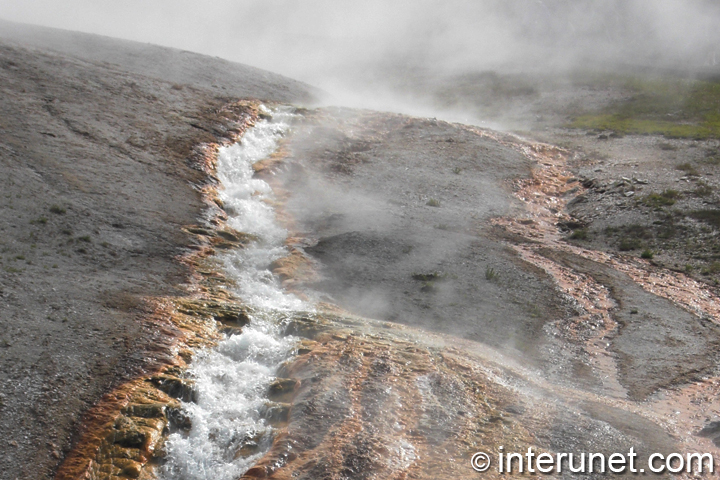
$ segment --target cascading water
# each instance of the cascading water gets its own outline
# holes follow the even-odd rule
[[[227,208],[230,227],[253,235],[257,238],[245,248],[232,252],[221,257],[228,275],[236,281],[236,294],[246,303],[255,307],[249,323],[240,334],[223,339],[216,348],[200,352],[189,369],[189,374],[196,382],[197,402],[182,404],[193,423],[189,433],[172,433],[167,440],[167,460],[160,471],[160,477],[169,480],[215,480],[236,479],[249,469],[270,446],[273,438],[272,428],[263,417],[267,407],[266,393],[280,365],[292,355],[297,339],[281,335],[282,321],[289,312],[309,308],[297,298],[284,292],[269,269],[271,262],[288,254],[283,244],[288,233],[275,222],[274,210],[266,201],[272,197],[271,187],[265,182],[254,178],[253,164],[267,157],[277,149],[279,139],[289,131],[293,115],[287,111],[277,110],[272,112],[272,119],[259,121],[247,131],[239,143],[219,149],[217,175],[225,189],[219,193]]]

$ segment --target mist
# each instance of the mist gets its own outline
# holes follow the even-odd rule
[[[465,82],[462,75],[486,72],[558,77],[580,69],[642,68],[692,72],[717,69],[720,61],[720,4],[709,0],[540,0],[526,1],[484,0],[479,1],[451,0],[441,2],[425,0],[387,2],[376,0],[353,2],[318,0],[299,2],[246,0],[242,1],[216,0],[212,2],[160,1],[99,2],[79,0],[60,3],[44,0],[31,3],[1,0],[0,18],[151,43],[212,55],[273,71],[314,85],[329,93],[322,103],[393,111],[458,120],[474,115],[476,122],[492,126],[492,114],[459,106],[465,99],[446,101],[442,92]]]

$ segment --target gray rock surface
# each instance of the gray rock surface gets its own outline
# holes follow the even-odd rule
[[[301,103],[311,101],[319,91],[301,82],[268,71],[218,58],[172,48],[97,35],[22,24],[0,20],[0,38],[27,47],[45,49],[110,68],[118,68],[125,72],[153,78],[174,84],[200,88],[215,95],[237,98],[254,98],[272,101]]]
[[[197,222],[203,206],[192,184],[206,181],[186,160],[195,144],[214,140],[225,132],[218,108],[241,97],[300,102],[310,97],[310,88],[267,72],[185,52],[92,36],[0,23],[0,361],[0,469],[3,478],[48,478],[70,448],[83,412],[112,387],[163,354],[164,335],[154,326],[137,321],[144,314],[140,296],[178,294],[187,272],[174,258],[185,251],[189,240],[179,227]]]
[[[339,110],[299,128],[288,146],[297,165],[285,175],[285,187],[293,193],[288,208],[314,242],[304,250],[319,262],[321,279],[311,286],[353,313],[442,332],[507,350],[510,355],[548,370],[582,360],[566,358],[554,338],[543,333],[546,325],[569,315],[567,304],[544,272],[521,260],[507,246],[489,220],[520,211],[519,202],[511,195],[512,178],[527,178],[532,162],[516,149],[457,124],[387,114],[359,113]]]

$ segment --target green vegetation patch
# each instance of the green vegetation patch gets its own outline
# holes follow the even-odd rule
[[[720,209],[708,209],[706,210],[698,210],[690,212],[689,215],[691,217],[709,224],[717,228],[720,228]]]
[[[647,195],[640,200],[640,202],[649,207],[657,208],[665,206],[669,206],[674,205],[680,194],[678,191],[672,189],[668,189],[660,193],[652,193]]]
[[[699,174],[695,167],[691,164],[687,162],[675,166],[677,170],[683,171],[689,175],[696,176],[700,175]]]
[[[49,209],[50,212],[56,214],[65,214],[67,209],[59,205],[52,205]]]
[[[692,193],[697,196],[702,197],[708,196],[712,194],[713,190],[712,186],[705,182],[701,180],[696,183],[696,188]]]
[[[491,281],[497,280],[499,275],[498,274],[492,267],[488,266],[487,268],[486,266],[485,276],[486,280]]]
[[[701,269],[701,274],[706,275],[713,275],[719,273],[720,273],[720,262],[715,261],[709,265]]]
[[[692,138],[697,139],[720,138],[720,82],[671,78],[652,78],[606,76],[581,79],[578,83],[598,87],[621,88],[629,93],[628,99],[615,103],[599,113],[578,116],[568,125],[572,128],[609,130],[623,134],[657,134],[672,138]]]
[[[583,240],[587,240],[588,238],[588,230],[585,228],[580,228],[580,229],[573,231],[573,232],[569,237],[570,239]]]
[[[636,250],[642,247],[642,242],[637,238],[624,238],[620,240],[618,247],[619,251],[627,251]]]
[[[445,279],[447,275],[441,272],[431,272],[427,273],[412,273],[412,279],[418,281],[432,281]]]

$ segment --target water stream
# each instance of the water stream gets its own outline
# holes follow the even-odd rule
[[[272,199],[272,191],[267,182],[254,178],[253,164],[266,158],[278,148],[278,142],[290,129],[293,117],[289,111],[276,110],[271,112],[272,119],[259,121],[234,145],[221,148],[218,155],[217,175],[224,188],[220,193],[229,217],[228,224],[238,230],[258,237],[249,246],[220,256],[227,275],[236,282],[235,293],[242,301],[254,308],[250,323],[241,334],[225,338],[215,348],[199,352],[189,369],[189,376],[196,381],[197,402],[182,404],[193,423],[189,433],[173,432],[167,440],[167,461],[160,470],[160,479],[189,480],[209,479],[221,480],[238,478],[270,448],[275,433],[265,418],[268,407],[267,390],[281,364],[292,356],[297,339],[281,335],[283,319],[292,311],[310,309],[301,300],[284,292],[268,267],[271,262],[287,254],[284,244],[287,232],[276,223],[274,211],[267,201]]]

